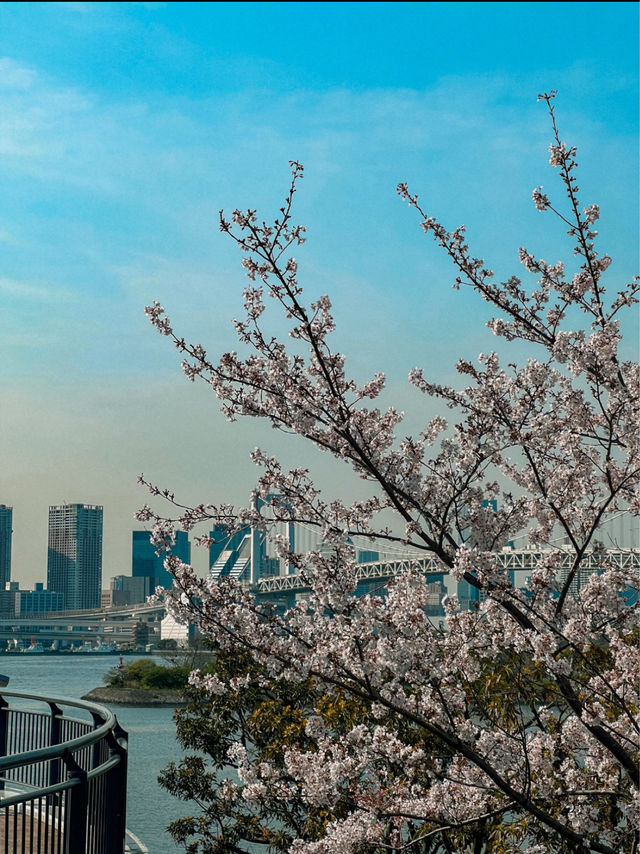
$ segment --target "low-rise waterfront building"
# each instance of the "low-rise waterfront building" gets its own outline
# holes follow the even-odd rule
[[[150,594],[148,591],[149,585],[149,579],[145,576],[137,577],[121,575],[111,578],[109,607],[117,607],[143,603]]]

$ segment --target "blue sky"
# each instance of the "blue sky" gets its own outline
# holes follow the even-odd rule
[[[217,230],[218,209],[255,206],[267,217],[276,212],[288,182],[288,159],[299,158],[307,167],[296,209],[310,236],[298,259],[308,294],[330,293],[339,325],[336,339],[359,378],[380,369],[388,371],[391,394],[419,425],[429,408],[405,387],[408,369],[421,364],[433,378],[451,379],[457,355],[472,357],[495,344],[481,324],[487,313],[472,295],[451,291],[451,269],[395,194],[395,184],[406,179],[430,211],[450,227],[466,223],[471,245],[502,277],[518,272],[517,249],[521,244],[551,261],[571,256],[564,233],[530,203],[531,188],[539,184],[558,199],[560,189],[547,162],[548,122],[537,92],[555,88],[562,136],[579,147],[582,200],[601,204],[601,245],[613,256],[612,285],[633,275],[637,257],[638,7],[635,3],[99,3],[0,3],[0,265],[3,482],[0,501],[14,506],[14,578],[31,582],[45,578],[47,506],[67,500],[105,505],[104,578],[129,570],[131,516],[145,498],[135,481],[140,470],[190,500],[244,500],[254,478],[246,453],[257,444],[280,451],[284,443],[254,423],[229,426],[217,413],[216,401],[181,377],[177,356],[144,320],[143,305],[159,298],[181,332],[218,353],[235,345],[230,320],[240,309],[243,277],[234,248]],[[325,484],[344,492],[347,484],[333,471]],[[306,450],[293,447],[291,461],[307,460]]]

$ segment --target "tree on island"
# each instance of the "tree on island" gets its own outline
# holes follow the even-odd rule
[[[306,554],[290,553],[285,538],[277,538],[279,554],[307,584],[311,595],[281,615],[230,578],[202,579],[169,553],[175,584],[164,596],[171,614],[196,624],[221,653],[215,672],[192,674],[196,704],[184,719],[184,744],[209,751],[211,761],[168,771],[167,786],[204,807],[204,823],[175,827],[176,835],[204,853],[241,850],[248,839],[294,854],[381,852],[497,854],[619,854],[639,851],[638,578],[614,563],[599,539],[599,527],[616,512],[638,513],[640,366],[622,359],[619,317],[637,302],[638,278],[607,298],[603,279],[612,259],[596,250],[597,204],[582,209],[578,200],[576,149],[560,141],[551,94],[541,96],[552,120],[551,164],[558,172],[567,198],[560,208],[538,187],[532,192],[536,209],[554,214],[572,241],[576,262],[551,264],[520,248],[520,262],[537,283],[531,289],[516,275],[499,284],[484,261],[471,255],[463,226],[451,232],[426,213],[404,183],[397,191],[419,214],[423,232],[434,237],[458,269],[454,287],[471,287],[495,309],[491,332],[529,358],[506,363],[494,352],[457,364],[466,386],[459,390],[433,382],[414,369],[409,381],[423,393],[442,400],[458,417],[454,424],[434,417],[417,437],[398,435],[402,414],[373,404],[385,387],[382,373],[360,386],[346,374],[345,357],[330,347],[334,323],[327,295],[305,304],[291,248],[304,243],[304,229],[292,223],[292,203],[303,169],[295,162],[289,194],[274,224],[261,223],[252,209],[221,218],[221,229],[239,244],[250,283],[244,292],[245,317],[234,323],[246,357],[231,352],[212,362],[203,348],[178,337],[158,302],[147,309],[151,322],[184,353],[183,372],[210,384],[231,421],[241,414],[264,418],[279,430],[300,435],[346,464],[372,486],[369,498],[351,503],[324,500],[305,468],[288,469],[258,449],[251,457],[262,470],[249,508],[205,505],[182,509],[173,521],[147,506],[138,517],[153,521],[157,546],[169,544],[174,524],[185,530],[211,520],[231,533],[249,524],[267,533],[278,521],[297,520],[320,530],[326,547]],[[436,558],[442,571],[478,590],[478,607],[468,610],[447,596],[444,630],[433,625],[426,613],[429,580],[416,569],[396,576],[378,594],[357,596],[352,536],[383,544],[403,543]],[[496,554],[524,529],[542,555],[524,590],[515,587]],[[287,345],[265,330],[265,293],[279,303],[290,325]],[[272,703],[269,727],[256,729],[254,715],[265,722],[264,704]],[[143,479],[153,495],[177,499]],[[403,530],[385,524],[390,512],[402,523]],[[237,768],[237,778],[222,780],[227,765]],[[570,554],[570,569],[561,576],[557,567]],[[560,549],[551,544],[558,531],[567,543]],[[586,576],[586,556],[599,567]],[[261,501],[274,494],[267,514]],[[571,592],[581,578],[580,596]]]

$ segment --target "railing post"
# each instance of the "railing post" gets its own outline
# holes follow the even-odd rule
[[[8,703],[4,697],[0,696],[0,756],[3,757],[7,755],[8,745],[8,736],[9,710]],[[5,786],[5,781],[4,777],[0,777],[0,791],[4,790]]]
[[[50,732],[49,745],[56,745],[60,743],[60,736],[61,720],[63,713],[59,706],[52,701],[48,702],[50,710]],[[60,782],[60,759],[49,761],[49,785],[54,785]]]
[[[126,732],[116,721],[115,727],[109,735],[109,747],[111,756],[117,755],[120,761],[116,767],[109,772],[109,779],[107,783],[107,799],[105,807],[109,823],[109,838],[105,854],[120,854],[124,849],[126,830],[127,763],[128,759],[128,736]]]
[[[92,770],[100,765],[102,760],[101,753],[102,742],[99,740],[93,744],[92,753],[91,766],[90,770]],[[95,729],[99,728],[105,721],[103,717],[95,712],[91,712],[94,728]]]
[[[67,768],[71,780],[79,781],[68,790],[64,820],[65,844],[64,854],[86,854],[87,848],[88,779],[87,774],[77,763],[69,751],[65,750],[62,758]]]

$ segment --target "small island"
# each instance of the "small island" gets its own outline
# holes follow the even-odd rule
[[[157,706],[174,707],[187,704],[184,692],[191,668],[187,666],[162,666],[149,659],[139,659],[129,664],[120,664],[108,672],[104,679],[105,685],[93,689],[82,697],[83,699],[110,705],[124,705],[153,707]]]

